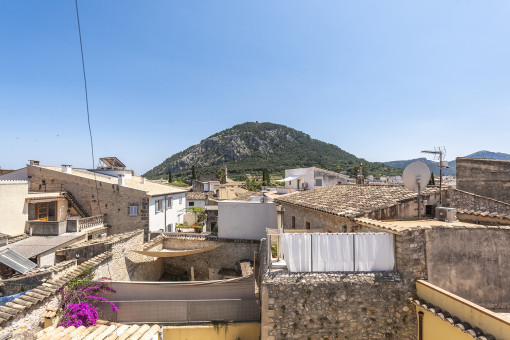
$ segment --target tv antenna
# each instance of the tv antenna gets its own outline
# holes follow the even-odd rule
[[[434,156],[434,160],[438,160],[439,161],[440,179],[440,192],[439,203],[441,207],[442,205],[442,168],[449,168],[448,163],[447,161],[444,161],[446,155],[446,151],[445,147],[435,147],[434,150],[424,150],[420,152],[424,153],[433,154]]]
[[[404,170],[403,175],[403,180],[405,187],[418,193],[418,218],[421,218],[421,188],[426,186],[430,180],[431,174],[429,167],[424,163],[420,161],[415,161],[407,166]]]

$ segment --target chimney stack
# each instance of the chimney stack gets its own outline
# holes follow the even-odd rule
[[[125,179],[123,174],[119,174],[118,177],[118,185],[121,186],[125,186]]]
[[[146,180],[146,178],[144,177],[141,178],[141,183],[144,184],[145,184]]]
[[[72,165],[61,165],[62,169],[62,171],[63,173],[72,174]]]
[[[37,160],[29,160],[29,164],[31,165],[35,165],[37,166],[39,165],[39,161]]]

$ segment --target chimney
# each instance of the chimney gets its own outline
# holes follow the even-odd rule
[[[125,186],[125,179],[123,174],[119,174],[118,177],[118,185],[121,186]]]
[[[144,184],[145,184],[146,180],[146,178],[144,177],[141,178],[141,183]]]
[[[29,164],[31,165],[35,165],[37,166],[39,165],[39,161],[37,160],[29,160]]]
[[[72,174],[72,165],[61,165],[62,169],[62,171],[63,173]]]

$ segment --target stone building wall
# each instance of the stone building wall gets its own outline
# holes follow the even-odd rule
[[[51,267],[43,271],[37,271],[11,278],[0,281],[0,291],[6,296],[13,295],[31,289],[36,286],[40,285],[45,281],[59,276],[66,273],[74,268],[77,264],[76,260],[70,260]]]
[[[311,232],[343,232],[345,226],[346,231],[352,231],[356,227],[355,223],[347,218],[337,216],[293,205],[282,203],[284,208],[282,221],[284,229],[306,229],[306,222],[310,223]],[[292,227],[292,218],[295,217],[295,228]]]
[[[190,278],[192,265],[194,270],[195,280],[209,280],[209,268],[216,269],[226,268],[233,269],[239,269],[239,262],[243,260],[254,261],[254,257],[259,245],[259,241],[224,239],[218,238],[215,240],[202,237],[168,236],[163,240],[163,249],[176,249],[187,250],[204,248],[216,245],[220,245],[220,247],[202,253],[178,257],[164,258],[164,269],[165,273],[171,276],[185,277]]]
[[[61,191],[61,184],[64,183],[68,190],[79,202],[90,216],[105,214],[105,223],[111,226],[108,231],[109,234],[121,233],[142,228],[148,233],[149,223],[148,211],[149,207],[149,199],[145,192],[114,184],[97,181],[97,188],[94,180],[78,176],[36,166],[27,165],[27,171],[30,182],[30,190],[47,192],[56,191]],[[139,213],[137,216],[129,216],[129,205],[137,205]]]
[[[495,160],[489,159],[456,158],[456,185],[458,189],[504,202],[510,203],[510,161]]]
[[[510,255],[510,227],[499,226],[481,226],[466,229],[446,227],[426,230],[426,248],[428,267],[428,278],[429,282],[486,308],[510,308]]]
[[[482,196],[461,190],[457,189],[449,188],[447,195],[447,201],[451,207],[464,210],[471,211],[478,211],[487,212],[506,215],[510,215],[510,204],[508,203],[491,198]],[[504,190],[502,187],[501,189],[503,192]]]
[[[111,251],[114,255],[109,259],[96,267],[95,274],[96,279],[105,277],[110,278],[115,281],[158,281],[161,277],[163,273],[163,262],[161,258],[157,258],[146,256],[131,251],[144,249],[144,235],[141,230],[133,236],[123,241],[111,245]],[[162,244],[158,243],[153,246],[151,250],[158,251],[162,249]]]
[[[402,282],[396,274],[379,272],[365,274],[361,273],[351,274],[333,273],[283,274],[265,275],[261,290],[262,306],[262,339],[390,339],[400,340],[416,338],[417,330],[414,308],[407,300],[409,294],[408,285]]]

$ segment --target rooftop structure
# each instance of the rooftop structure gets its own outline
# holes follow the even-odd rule
[[[276,202],[289,204],[343,217],[358,217],[375,210],[389,207],[407,201],[417,199],[418,194],[400,185],[387,185],[383,186],[375,185],[338,185],[301,192],[293,193],[273,198]],[[427,188],[422,191],[422,196],[426,196],[439,193],[439,188]]]

